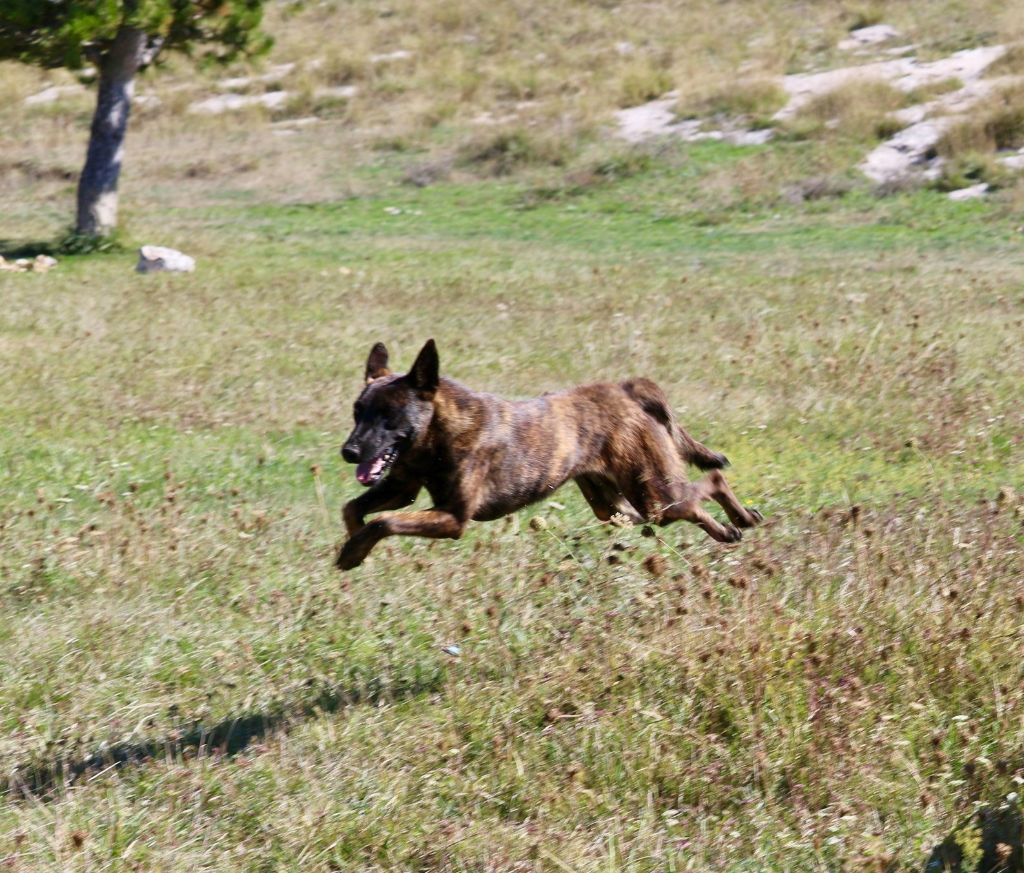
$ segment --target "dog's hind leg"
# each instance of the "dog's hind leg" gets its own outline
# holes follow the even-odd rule
[[[630,483],[624,483],[629,498],[648,519],[662,526],[681,520],[695,524],[717,541],[728,543],[737,542],[743,537],[740,527],[735,524],[724,525],[718,521],[703,508],[702,503],[709,499],[718,499],[717,485],[708,477],[697,482],[685,482],[675,473],[663,474],[645,477],[637,475]],[[658,466],[660,470],[671,468],[666,464]]]
[[[757,509],[743,506],[739,501],[722,473],[717,470],[712,470],[701,483],[708,483],[710,497],[718,503],[726,513],[733,524],[739,528],[752,528],[759,524],[764,519]]]
[[[716,541],[730,543],[739,541],[742,537],[742,532],[736,524],[723,525],[707,512],[701,505],[703,501],[714,497],[711,483],[706,479],[696,483],[686,483],[673,490],[675,499],[662,503],[662,507],[654,519],[662,526],[677,520],[687,521],[695,524]]]
[[[388,536],[403,535],[459,539],[467,523],[450,512],[435,509],[401,513],[390,513],[371,520],[346,542],[339,553],[336,564],[339,569],[346,570],[359,566],[377,543]]]
[[[724,542],[736,542],[742,537],[741,529],[754,527],[764,519],[757,509],[745,507],[739,502],[722,473],[714,469],[700,482],[684,484],[678,491],[678,499],[664,507],[660,524],[665,524],[677,519],[689,521],[698,525],[715,539]],[[720,504],[732,522],[728,525],[722,525],[703,509],[701,503],[709,498]]]
[[[609,521],[615,513],[623,515],[635,523],[645,521],[642,517],[623,495],[618,493],[613,483],[605,477],[596,475],[580,475],[574,479],[595,515],[600,521]]]

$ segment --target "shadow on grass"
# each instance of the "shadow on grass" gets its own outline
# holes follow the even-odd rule
[[[983,805],[959,823],[945,840],[934,848],[923,869],[923,873],[1018,873],[1024,869],[1024,817],[1016,799],[996,805]]]
[[[211,726],[196,723],[163,736],[115,743],[84,757],[38,761],[15,767],[2,784],[5,793],[14,799],[51,801],[60,797],[63,790],[106,771],[132,766],[141,766],[156,760],[183,759],[201,756],[234,756],[269,734],[290,729],[308,720],[352,706],[407,699],[438,691],[442,685],[444,672],[442,667],[420,670],[418,664],[411,677],[392,681],[372,680],[363,687],[327,686],[312,690],[310,696],[299,701],[231,716]]]
[[[0,257],[10,260],[21,258],[33,258],[40,254],[53,256],[58,252],[59,242],[52,240],[26,241],[18,241],[6,239],[0,239]]]

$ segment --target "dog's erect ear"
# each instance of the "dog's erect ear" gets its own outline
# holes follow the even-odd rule
[[[388,352],[383,343],[378,342],[374,345],[369,354],[366,365],[365,375],[365,379],[367,383],[371,382],[376,379],[389,375],[391,371],[387,368],[388,360]]]
[[[424,392],[434,392],[438,386],[439,380],[439,359],[434,339],[429,339],[422,348],[411,368],[407,377],[416,390]]]

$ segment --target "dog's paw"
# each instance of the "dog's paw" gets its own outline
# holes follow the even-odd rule
[[[745,520],[739,523],[738,527],[751,528],[763,523],[763,514],[758,510],[751,507],[744,507],[746,513],[750,519],[749,521]]]
[[[730,524],[724,526],[725,528],[726,536],[721,542],[734,543],[739,542],[742,538],[742,531],[737,526]]]

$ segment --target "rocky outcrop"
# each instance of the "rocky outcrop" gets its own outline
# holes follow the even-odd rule
[[[136,266],[136,271],[140,273],[165,272],[193,272],[195,268],[195,261],[192,257],[172,248],[157,246],[147,245],[141,247],[139,251],[139,260]]]

